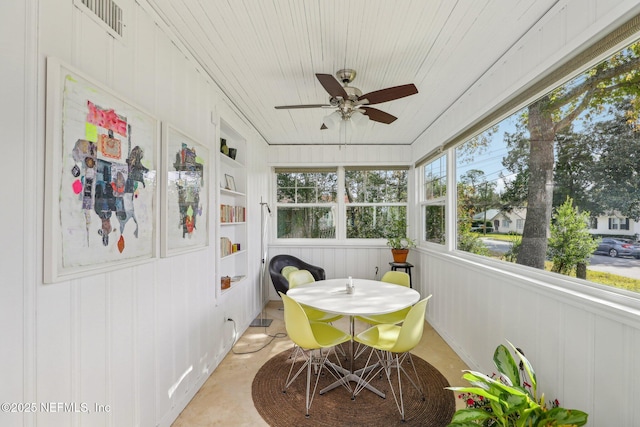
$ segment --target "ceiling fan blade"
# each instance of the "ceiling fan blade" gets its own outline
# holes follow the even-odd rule
[[[368,116],[370,120],[371,120],[386,124],[389,124],[395,121],[397,117],[372,107],[360,107],[359,110],[362,110],[364,114]]]
[[[310,108],[314,108],[331,107],[331,105],[325,104],[310,104],[308,105],[295,105],[277,106],[273,107],[276,109],[297,109]]]
[[[407,84],[405,85],[397,86],[379,90],[368,93],[363,95],[358,98],[358,100],[362,100],[367,99],[369,104],[376,104],[385,102],[401,98],[419,93],[416,87],[414,84]]]
[[[327,92],[333,97],[341,97],[344,99],[348,99],[348,95],[341,84],[333,75],[329,74],[320,74],[316,73],[316,77]]]

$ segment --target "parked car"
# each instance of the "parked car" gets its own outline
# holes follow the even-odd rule
[[[640,242],[636,242],[632,240],[624,239],[619,239],[624,242],[633,246],[633,251],[632,256],[637,259],[640,259]]]
[[[604,253],[612,257],[627,256],[634,256],[635,247],[632,243],[623,240],[610,238],[603,238],[594,253]],[[640,249],[637,249],[637,254],[640,259]]]

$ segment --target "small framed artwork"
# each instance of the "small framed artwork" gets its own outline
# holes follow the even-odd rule
[[[162,153],[163,165],[161,183],[162,204],[161,209],[161,256],[164,257],[200,249],[208,246],[208,200],[209,150],[193,138],[169,124],[163,122],[162,131]]]
[[[236,191],[236,187],[234,177],[230,175],[226,174],[225,173],[226,189],[233,191]]]

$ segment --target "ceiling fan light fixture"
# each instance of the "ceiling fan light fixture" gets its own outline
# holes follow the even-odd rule
[[[361,112],[356,110],[351,115],[350,119],[356,127],[362,127],[366,125],[369,120],[368,116]]]
[[[326,127],[328,129],[332,129],[337,128],[342,120],[342,117],[339,111],[336,110],[323,118],[323,123]]]

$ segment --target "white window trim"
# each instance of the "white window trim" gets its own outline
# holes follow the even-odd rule
[[[274,246],[294,246],[351,247],[387,247],[385,238],[370,239],[358,238],[347,238],[346,213],[347,206],[405,206],[407,214],[407,225],[411,224],[411,193],[412,185],[411,172],[413,168],[409,165],[382,164],[369,167],[376,170],[393,169],[407,166],[407,202],[373,203],[346,203],[345,198],[345,172],[351,165],[331,165],[327,167],[336,168],[338,184],[337,189],[337,202],[322,204],[318,203],[290,204],[277,202],[277,194],[278,188],[276,166],[270,171],[274,190],[271,194],[272,204],[275,208],[271,229],[273,238],[270,244]],[[334,213],[336,232],[336,237],[331,239],[325,238],[278,238],[277,233],[277,208],[282,207],[295,207],[316,207],[331,206]],[[304,166],[294,166],[288,165],[286,169],[298,169],[302,171],[308,167]]]

